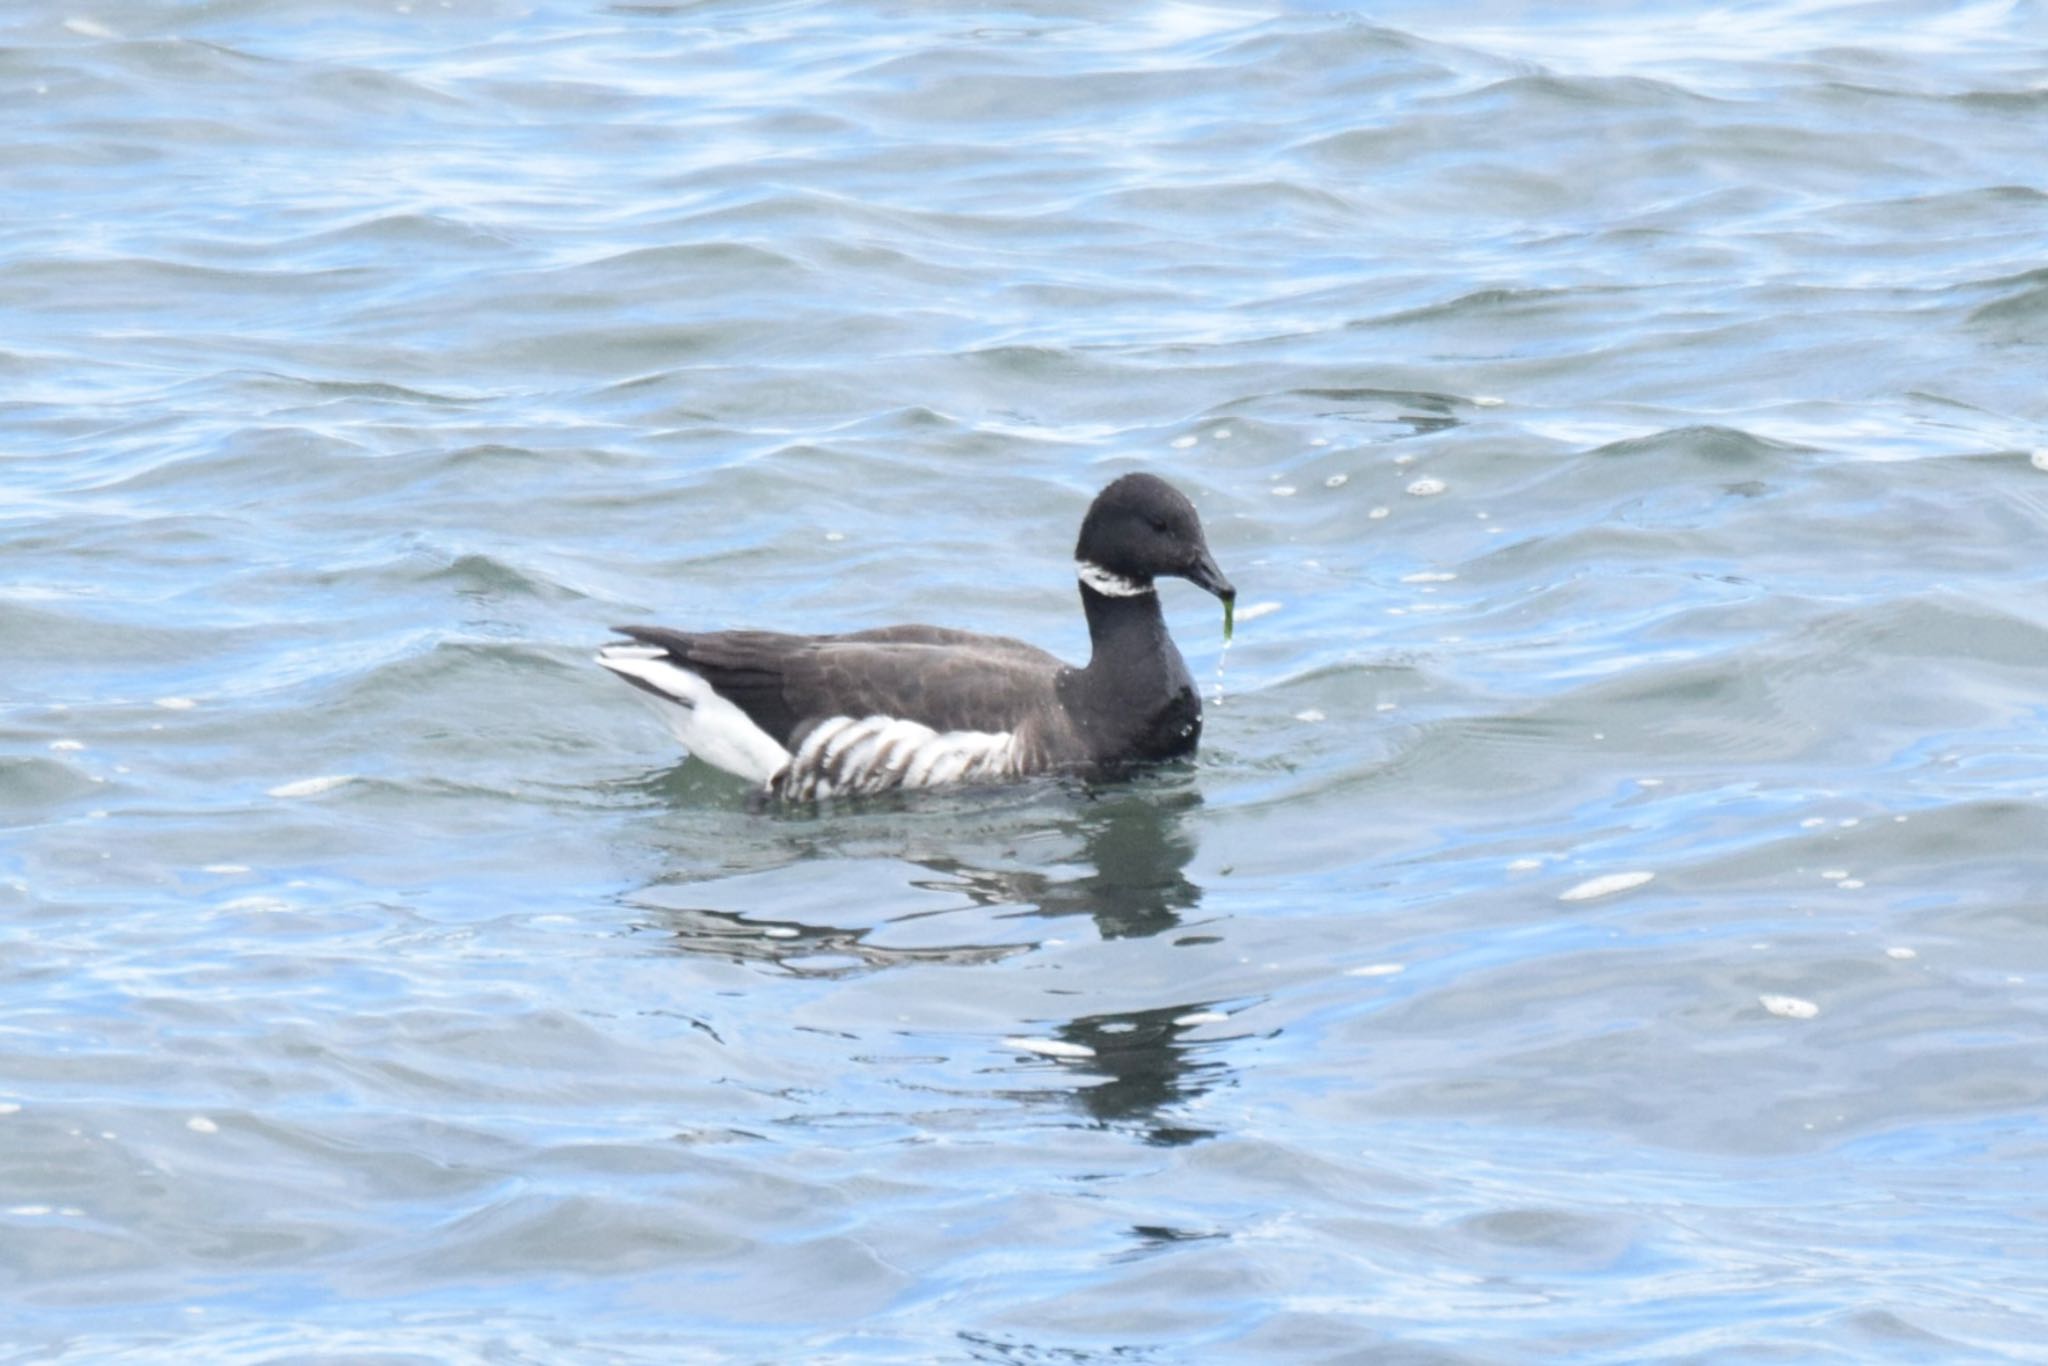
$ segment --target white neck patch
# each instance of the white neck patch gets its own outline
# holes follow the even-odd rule
[[[1155,589],[1151,583],[1141,583],[1110,572],[1089,561],[1078,561],[1076,567],[1080,582],[1102,595],[1112,597],[1130,597],[1154,593]]]

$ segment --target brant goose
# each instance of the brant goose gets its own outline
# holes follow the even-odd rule
[[[605,646],[596,661],[651,695],[682,745],[708,763],[761,784],[766,795],[799,801],[965,782],[989,782],[1054,771],[1103,773],[1194,754],[1202,727],[1199,694],[1164,624],[1155,584],[1157,576],[1181,576],[1223,600],[1227,643],[1235,592],[1210,555],[1196,510],[1185,496],[1155,475],[1130,473],[1099,493],[1083,519],[1075,554],[1093,657],[1079,669],[1021,641],[931,626],[909,625],[808,637],[760,631],[687,632],[649,626],[614,627],[633,642]]]

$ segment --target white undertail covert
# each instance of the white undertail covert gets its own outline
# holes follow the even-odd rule
[[[614,672],[646,684],[662,718],[686,750],[714,766],[766,786],[791,762],[789,752],[751,720],[741,708],[718,694],[703,677],[674,663],[666,650],[638,644],[615,644],[602,649],[595,661]]]

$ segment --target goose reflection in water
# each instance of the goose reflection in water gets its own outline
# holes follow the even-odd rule
[[[1200,794],[1192,790],[1172,791],[1142,790],[1118,792],[1093,800],[1072,827],[1082,840],[1081,861],[1090,871],[1075,879],[1032,871],[992,871],[975,868],[953,858],[927,857],[918,862],[943,877],[914,884],[928,889],[959,891],[980,906],[1024,905],[1046,919],[1088,914],[1102,939],[1149,938],[1180,926],[1183,914],[1198,906],[1202,892],[1185,872],[1196,848],[1182,824],[1183,816],[1200,806]]]
[[[925,874],[909,878],[910,888],[964,898],[973,908],[1050,920],[1087,915],[1102,941],[1143,939],[1180,929],[1199,906],[1203,890],[1186,874],[1196,846],[1183,821],[1202,801],[1194,789],[1150,783],[1089,793],[1058,827],[1078,840],[1078,854],[1061,858],[1055,871],[984,867],[951,853],[898,854]],[[1133,1011],[1083,1015],[1049,1028],[1058,1067],[1075,1075],[1074,1100],[1092,1119],[1105,1125],[1140,1126],[1147,1142],[1174,1144],[1208,1137],[1210,1131],[1162,1120],[1161,1113],[1199,1096],[1216,1083],[1223,1064],[1191,1057],[1188,1032],[1218,1020],[1210,1001],[1180,1001]],[[978,965],[1029,953],[1040,946],[1029,942],[905,946],[875,941],[891,927],[959,912],[921,910],[868,926],[841,926],[677,903],[707,883],[651,889],[636,900],[684,952],[771,965],[793,975],[831,979],[917,964]],[[1042,819],[998,844],[1043,833]],[[1209,936],[1188,933],[1173,943],[1204,943]],[[1016,1100],[1040,1100],[1043,1090],[1019,1091]]]

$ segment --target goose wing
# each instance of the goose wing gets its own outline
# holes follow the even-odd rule
[[[662,649],[680,666],[698,675],[776,741],[793,750],[805,728],[827,718],[883,716],[912,721],[939,731],[1011,731],[1030,713],[1055,703],[1055,680],[1065,665],[1053,655],[1021,641],[937,627],[904,626],[825,636],[802,636],[760,631],[691,633],[646,625],[614,628],[637,642]]]

